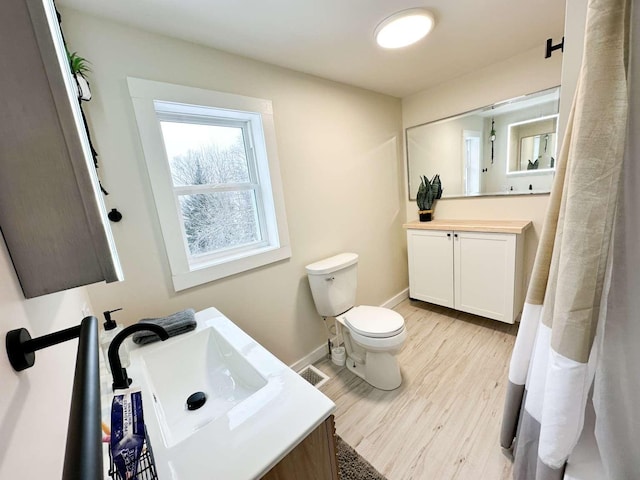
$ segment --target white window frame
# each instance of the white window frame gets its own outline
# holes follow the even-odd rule
[[[289,258],[291,252],[277,151],[272,104],[270,100],[261,99],[129,77],[127,81],[132,100],[147,169],[149,175],[175,292]],[[174,187],[161,128],[160,121],[180,117],[191,119],[201,116],[205,124],[207,117],[225,118],[233,124],[243,123],[250,133],[244,140],[250,142],[248,153],[255,156],[255,169],[250,173],[252,182],[258,184],[252,187],[261,200],[257,202],[260,216],[265,220],[260,224],[263,241],[228,250],[195,256],[190,255],[186,241],[178,193],[211,193],[211,187],[190,186]]]
[[[154,101],[156,116],[159,122],[164,121],[234,127],[242,129],[249,176],[249,182],[240,184],[198,185],[172,186],[173,193],[178,212],[180,212],[180,196],[184,195],[213,193],[228,191],[253,191],[256,199],[256,223],[259,227],[261,239],[253,243],[219,250],[209,253],[192,255],[189,250],[182,215],[180,215],[180,228],[186,253],[192,270],[202,266],[207,267],[221,258],[224,262],[225,257],[232,257],[239,253],[254,251],[274,243],[269,239],[277,239],[278,235],[273,223],[274,213],[269,189],[264,195],[261,179],[270,178],[266,162],[261,162],[258,157],[265,158],[266,154],[263,150],[254,148],[255,138],[262,146],[264,142],[260,115],[256,113],[232,111],[180,104]]]

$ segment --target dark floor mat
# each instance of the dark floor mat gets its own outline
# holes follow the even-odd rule
[[[386,480],[386,477],[381,474],[368,462],[357,453],[354,449],[338,436],[336,434],[336,440],[338,463],[341,480]]]

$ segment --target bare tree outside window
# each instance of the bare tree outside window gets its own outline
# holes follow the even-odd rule
[[[231,142],[214,142],[197,144],[182,153],[169,158],[170,168],[174,187],[178,196],[189,253],[194,256],[256,243],[262,240],[258,216],[255,189],[256,185],[252,182],[241,128],[215,126],[238,131]],[[202,193],[190,191],[181,193],[193,186],[209,186]],[[163,128],[165,138],[172,133]]]
[[[215,144],[204,145],[196,149],[189,149],[185,154],[176,156],[170,160],[170,165],[174,186],[187,185],[214,185],[240,183],[249,183],[250,179],[245,150],[243,140],[240,138],[228,147],[221,147]]]

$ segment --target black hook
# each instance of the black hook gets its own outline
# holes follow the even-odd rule
[[[552,54],[552,52],[558,49],[560,49],[563,53],[564,49],[564,37],[562,37],[562,39],[561,43],[554,45],[552,45],[552,40],[551,38],[547,39],[546,46],[546,51],[545,58],[550,58]]]

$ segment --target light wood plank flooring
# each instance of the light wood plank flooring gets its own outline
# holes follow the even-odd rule
[[[403,378],[401,388],[388,392],[375,389],[345,368],[337,367],[327,359],[314,365],[333,377],[320,389],[336,403],[336,432],[389,480],[499,480],[511,478],[511,461],[502,453],[499,443],[499,434],[509,361],[517,330],[515,326],[416,301],[405,300],[394,309],[404,316],[409,336],[399,357]]]

